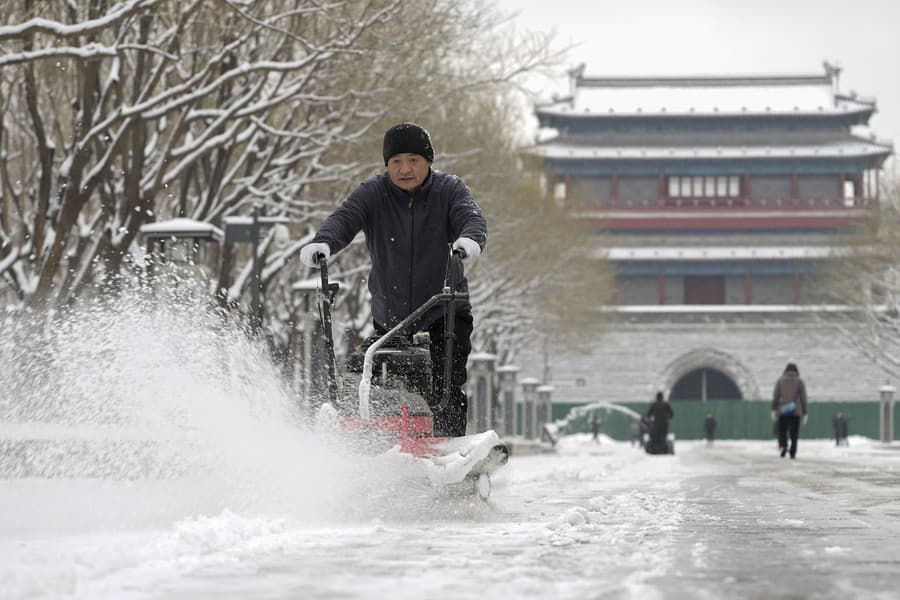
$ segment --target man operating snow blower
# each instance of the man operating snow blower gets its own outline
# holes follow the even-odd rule
[[[410,315],[431,297],[441,292],[447,270],[448,248],[461,251],[465,258],[476,259],[487,241],[487,226],[482,212],[465,183],[456,176],[433,169],[434,151],[428,131],[416,124],[402,123],[389,128],[383,138],[383,156],[387,170],[367,179],[326,219],[311,242],[302,248],[300,258],[304,264],[315,267],[319,256],[329,257],[345,248],[359,231],[363,231],[371,262],[368,286],[372,300],[371,312],[376,335],[383,335]],[[466,364],[471,348],[470,337],[474,326],[468,299],[457,306],[451,326],[454,338],[449,393],[445,397],[445,326],[441,306],[436,306],[424,313],[414,326],[415,330],[429,332],[432,380],[431,393],[427,401],[434,416],[435,436],[458,437],[466,434],[467,398],[462,389],[467,377]],[[467,284],[464,278],[458,284],[458,291],[467,292]]]

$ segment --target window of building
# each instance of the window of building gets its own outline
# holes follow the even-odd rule
[[[567,191],[565,182],[556,182],[553,186],[553,196],[556,201],[563,201],[566,199]]]
[[[856,189],[855,181],[851,179],[845,179],[843,183],[843,193],[844,205],[849,207],[854,205],[855,201],[855,187]]]
[[[707,304],[717,305],[720,304],[725,304],[725,280],[724,276],[685,276],[684,281],[684,304],[688,305]]]
[[[734,198],[740,196],[740,176],[668,176],[668,194],[670,198]]]
[[[724,197],[728,196],[728,176],[718,176],[716,179],[716,195],[720,197]]]

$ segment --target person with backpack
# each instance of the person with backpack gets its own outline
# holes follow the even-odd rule
[[[772,419],[777,423],[779,448],[781,458],[789,453],[791,459],[796,458],[799,429],[801,422],[805,425],[808,418],[806,386],[799,375],[799,371],[796,363],[788,363],[783,373],[776,382],[773,393],[772,410]],[[788,437],[790,437],[790,447],[788,447]]]

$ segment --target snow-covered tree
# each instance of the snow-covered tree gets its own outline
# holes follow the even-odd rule
[[[825,312],[822,316],[829,324],[835,326],[847,340],[882,368],[893,381],[900,380],[900,186],[895,178],[883,186],[880,203],[871,213],[871,221],[853,237],[841,241],[839,247],[840,254],[819,283],[827,290],[826,301],[843,308],[836,312]]]
[[[290,236],[278,242],[274,228],[262,242],[266,326],[277,345],[288,345],[292,282],[311,275],[294,257],[321,221],[363,177],[383,167],[380,157],[381,134],[394,122],[416,120],[427,126],[435,139],[440,167],[464,177],[489,214],[507,216],[492,219],[490,255],[474,289],[487,335],[514,338],[535,322],[527,313],[553,264],[566,261],[563,252],[537,240],[543,231],[529,228],[529,212],[515,208],[534,190],[514,159],[521,113],[511,112],[520,78],[557,62],[546,37],[514,35],[504,17],[482,0],[425,0],[413,3],[384,0],[323,3],[312,0],[190,0],[81,0],[59,3],[7,2],[0,27],[0,279],[0,298],[18,307],[68,304],[87,291],[140,268],[139,229],[145,223],[182,216],[221,226],[225,216],[249,214],[255,206],[268,215],[290,218]],[[366,259],[358,247],[339,256],[334,273],[348,285],[342,304],[344,321],[356,333],[369,321],[364,282]],[[229,304],[247,301],[251,265],[247,247],[227,247],[212,285]],[[535,261],[533,253],[552,257],[550,265]],[[517,342],[493,342],[508,348]]]

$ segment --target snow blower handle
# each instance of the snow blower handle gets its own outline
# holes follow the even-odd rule
[[[463,276],[464,269],[462,260],[466,258],[466,252],[461,248],[455,248],[450,251],[446,268],[443,293],[456,293]]]
[[[321,287],[319,291],[321,297],[320,314],[324,334],[327,365],[329,400],[333,405],[337,403],[338,397],[336,362],[332,329],[332,320],[331,309],[340,286],[338,283],[330,283],[328,277],[327,256],[323,253],[315,253],[314,258],[320,269]]]

